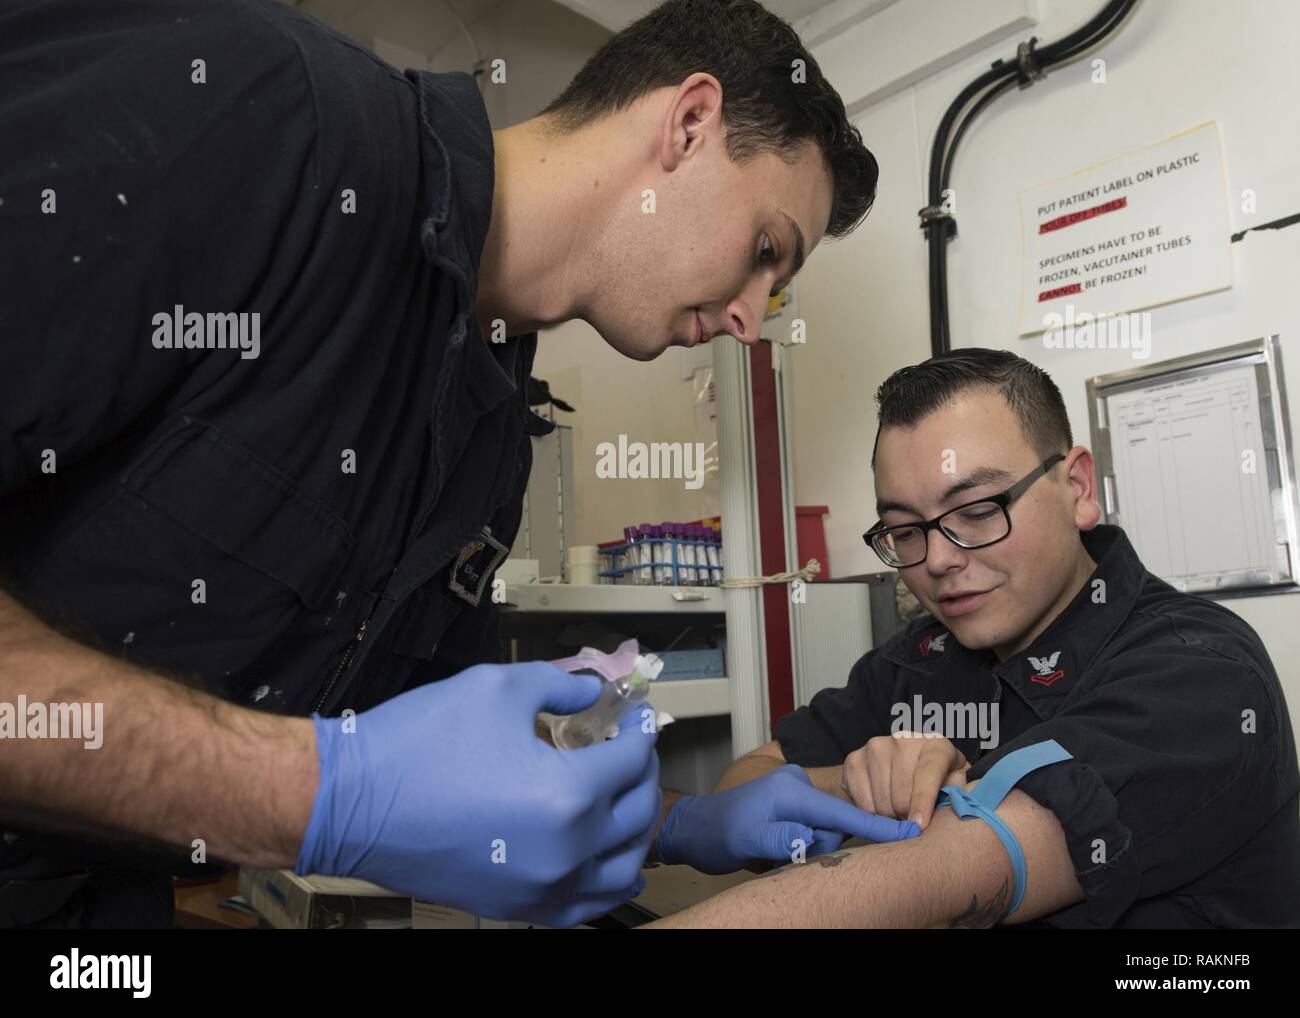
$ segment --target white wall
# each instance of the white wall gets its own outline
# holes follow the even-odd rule
[[[300,0],[300,8],[346,34],[398,69],[472,72],[477,54],[488,66],[481,88],[493,128],[502,129],[532,117],[563,89],[586,60],[611,36],[607,30],[553,0]],[[504,82],[490,79],[492,61],[504,60]]]
[[[471,23],[469,29],[483,58],[489,62],[498,57],[505,61],[505,81],[497,84],[487,79],[482,86],[488,113],[494,128],[500,130],[531,118],[561,92],[584,63],[610,37],[607,31],[569,9],[548,0],[503,0],[482,18]],[[473,52],[463,35],[457,35],[431,58],[430,70],[469,70],[473,64]]]
[[[1047,350],[1039,338],[1018,339],[1019,249],[1018,189],[1088,166],[1214,118],[1221,125],[1234,231],[1300,211],[1300,5],[1288,0],[1254,0],[1230,5],[1208,0],[1143,0],[1125,25],[1096,55],[1106,59],[1106,84],[1092,84],[1089,58],[1058,70],[1025,92],[1011,91],[988,108],[964,138],[952,175],[960,237],[949,246],[949,296],[953,345],[1010,349],[1051,373],[1065,396],[1077,442],[1088,443],[1085,378],[1135,366],[1126,351]],[[925,203],[929,145],[950,100],[995,59],[1014,55],[1013,40],[983,49],[861,111],[855,121],[882,168],[879,199],[869,219],[852,237],[822,246],[800,277],[799,305],[808,324],[808,345],[795,351],[796,496],[800,504],[829,504],[828,542],[835,575],[881,570],[859,537],[874,518],[874,493],[869,463],[874,427],[873,391],[893,369],[929,357],[926,257],[916,213]],[[1228,291],[1152,309],[1152,362],[1272,334],[1282,334],[1293,437],[1300,435],[1300,233],[1300,226],[1251,234],[1234,246],[1235,286]],[[1300,724],[1300,595],[1279,595],[1222,602],[1258,629],[1284,682],[1295,723]],[[1038,0],[1039,25],[1025,33],[1050,43],[1083,23],[1102,3]],[[832,83],[854,79],[862,73],[843,59],[821,61]],[[889,9],[924,21],[927,3],[905,0]],[[1257,193],[1257,213],[1242,214],[1237,196],[1248,187]]]
[[[698,419],[693,382],[682,378],[688,352],[676,349],[647,364],[629,361],[603,341],[593,329],[579,322],[542,333],[533,375],[547,380],[553,393],[576,406],[578,413],[557,413],[557,419],[574,427],[576,509],[574,541],[581,546],[621,538],[623,526],[666,521],[688,521],[716,515],[719,511],[717,474],[704,475],[702,486],[690,488],[686,479],[604,478],[596,477],[597,445],[618,442],[620,433],[630,442],[704,443],[706,448],[716,441],[716,427]]]

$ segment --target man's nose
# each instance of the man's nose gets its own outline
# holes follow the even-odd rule
[[[767,301],[767,293],[762,280],[758,280],[727,305],[725,327],[730,335],[743,344],[750,345],[758,341],[761,335]]]
[[[927,534],[927,555],[925,563],[929,571],[936,576],[955,568],[959,568],[965,565],[968,559],[966,551],[954,543],[936,527]]]

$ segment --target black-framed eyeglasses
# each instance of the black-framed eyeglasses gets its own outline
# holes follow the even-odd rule
[[[954,544],[965,549],[976,549],[998,543],[1010,535],[1012,525],[1008,509],[1033,483],[1065,458],[1064,454],[1055,454],[1030,473],[1001,493],[958,506],[928,521],[889,527],[879,521],[863,535],[864,542],[888,565],[894,568],[904,568],[919,564],[927,557],[929,532],[936,529]]]

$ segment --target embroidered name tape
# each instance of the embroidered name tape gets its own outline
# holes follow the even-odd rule
[[[508,549],[493,537],[489,527],[484,526],[476,536],[463,547],[450,571],[448,588],[474,607],[479,604],[486,584],[500,563],[508,555]]]

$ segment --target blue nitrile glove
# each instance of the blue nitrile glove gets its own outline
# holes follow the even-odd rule
[[[662,807],[653,719],[647,724],[641,709],[630,710],[614,740],[576,750],[558,750],[537,737],[534,725],[538,712],[572,713],[592,705],[602,686],[601,678],[567,673],[548,663],[476,666],[447,679],[416,688],[351,718],[314,718],[321,777],[295,872],[364,878],[399,893],[497,918],[521,919],[553,926],[571,926],[607,911],[641,892],[641,869]]]
[[[798,840],[803,842],[807,858],[835,851],[846,837],[858,836],[876,842],[905,840],[921,833],[917,824],[869,814],[848,802],[814,788],[806,772],[797,765],[786,765],[750,782],[719,793],[681,797],[672,807],[656,841],[657,856],[665,863],[686,863],[707,874],[729,873],[760,860],[790,863]]]

